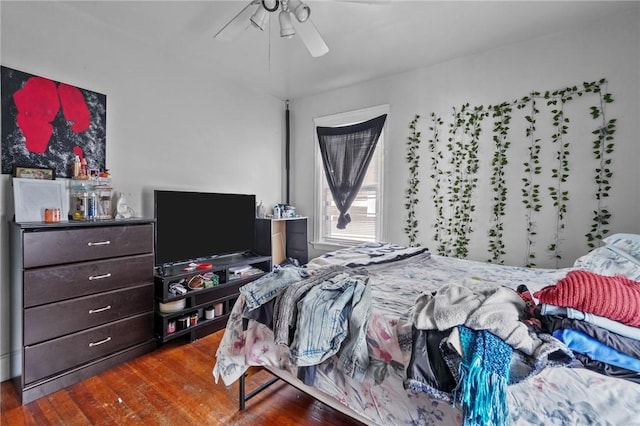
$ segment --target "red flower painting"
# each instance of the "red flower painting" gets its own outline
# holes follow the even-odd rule
[[[57,177],[71,177],[71,165],[75,155],[86,158],[89,169],[102,170],[106,168],[106,96],[70,85],[1,66],[2,102],[2,173],[11,173],[15,166],[45,167],[55,169]]]

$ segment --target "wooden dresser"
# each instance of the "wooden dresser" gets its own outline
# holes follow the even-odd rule
[[[39,223],[11,223],[11,263],[12,373],[17,391],[24,404],[84,379],[156,348],[154,336],[154,220],[132,219],[49,224]]]

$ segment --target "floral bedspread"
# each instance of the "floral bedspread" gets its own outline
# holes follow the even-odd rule
[[[454,282],[477,288],[484,286],[504,285],[514,289],[524,283],[532,293],[563,278],[571,268],[554,270],[515,267],[444,257],[423,252],[402,260],[367,266],[372,287],[373,302],[367,333],[367,340],[371,362],[364,381],[358,382],[342,373],[335,366],[335,358],[330,358],[318,367],[314,386],[377,425],[453,425],[462,423],[461,411],[447,402],[404,389],[405,368],[411,355],[402,351],[398,343],[398,325],[400,317],[407,314],[421,292],[434,291],[443,285]],[[640,417],[635,413],[640,404],[640,386],[631,382],[602,375],[582,368],[551,367],[522,382],[508,387],[508,401],[513,425],[640,425]],[[248,330],[243,331],[242,320],[244,301],[241,296],[232,310],[224,336],[219,347],[213,373],[216,382],[221,378],[226,385],[232,384],[251,366],[268,365],[295,371],[295,367],[289,365],[286,347],[274,345],[272,330],[261,324],[250,320]]]

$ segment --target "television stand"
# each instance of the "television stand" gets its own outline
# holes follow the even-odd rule
[[[263,276],[272,270],[271,257],[244,253],[238,253],[205,260],[211,264],[211,268],[185,271],[185,266],[190,263],[178,263],[165,266],[155,273],[155,334],[159,345],[174,339],[181,338],[192,342],[225,327],[230,313],[238,297],[240,287]],[[200,289],[191,289],[188,285],[189,281],[198,276],[204,277],[206,283],[213,283]],[[170,289],[173,284],[181,284],[186,290],[185,294],[171,294]],[[236,268],[249,265],[250,269],[237,274],[233,272]],[[213,308],[213,317],[207,318],[206,311],[210,314]]]

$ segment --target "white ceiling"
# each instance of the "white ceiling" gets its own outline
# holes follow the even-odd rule
[[[342,0],[306,1],[311,9],[311,19],[329,47],[329,54],[313,59],[298,36],[288,40],[280,38],[277,14],[271,14],[270,29],[262,32],[250,26],[231,42],[214,41],[214,35],[251,1],[184,1],[67,1],[62,4],[143,42],[165,51],[168,56],[184,62],[185,66],[200,67],[212,75],[232,79],[242,84],[268,93],[280,99],[293,99],[453,59],[584,25],[607,15],[636,6],[635,2],[593,1],[404,1],[397,0],[375,1]]]

